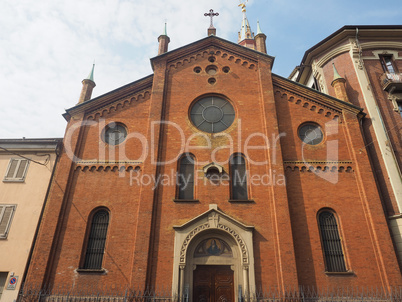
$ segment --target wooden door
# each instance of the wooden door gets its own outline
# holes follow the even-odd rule
[[[197,265],[196,269],[193,276],[193,302],[234,302],[234,289],[233,272],[230,268],[230,266],[219,266]]]

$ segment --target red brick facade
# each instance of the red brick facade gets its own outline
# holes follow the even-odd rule
[[[242,284],[251,288],[258,286],[281,288],[303,285],[321,287],[373,286],[387,289],[391,286],[402,285],[401,276],[363,139],[360,121],[364,115],[360,108],[307,88],[271,73],[273,57],[211,36],[152,59],[154,74],[104,95],[73,107],[66,112],[68,124],[64,141],[64,149],[53,182],[27,278],[27,284],[112,286],[118,284],[141,288],[167,286],[176,292],[179,286],[174,276],[178,274],[177,226],[203,219],[200,215],[207,212],[211,204],[217,205],[219,217],[230,217],[239,228],[254,227],[251,246],[244,248],[253,253],[248,276]],[[189,117],[189,107],[202,96],[218,96],[228,100],[235,110],[235,121],[224,132],[209,134],[198,130]],[[327,273],[317,217],[322,209],[330,209],[337,219],[347,271],[342,273]],[[92,213],[101,206],[109,211],[110,217],[101,272],[82,270]],[[175,174],[178,168],[177,159],[187,151],[195,156],[195,176],[194,201],[178,201]],[[231,201],[229,158],[238,152],[246,158],[248,201]],[[104,129],[111,121],[126,125],[128,136],[124,142],[116,146],[106,144],[102,139]],[[316,145],[303,144],[297,132],[303,123],[318,124],[324,132],[324,141]],[[202,167],[212,162],[221,165],[224,171],[216,184],[206,177]],[[203,230],[193,237],[208,235],[243,239],[219,230]],[[217,66],[216,74],[207,74],[206,69],[210,65]],[[152,176],[160,181],[154,186]]]

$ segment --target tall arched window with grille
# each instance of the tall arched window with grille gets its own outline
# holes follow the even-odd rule
[[[177,199],[190,200],[194,199],[194,156],[190,154],[185,154],[179,159],[179,163],[178,168],[179,172],[177,176],[178,188]]]
[[[83,269],[102,269],[102,262],[103,258],[108,227],[109,221],[109,212],[105,209],[100,209],[94,213],[92,218],[90,230],[86,248],[85,258],[83,266]]]
[[[336,217],[333,212],[326,210],[321,212],[320,212],[318,217],[323,251],[326,267],[326,272],[347,272],[346,268],[344,255]]]
[[[246,164],[245,160],[243,156],[238,154],[231,157],[230,162],[231,187],[231,200],[248,200],[247,183],[247,175]]]

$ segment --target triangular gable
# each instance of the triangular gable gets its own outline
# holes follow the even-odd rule
[[[207,37],[192,43],[157,56],[151,59],[152,68],[154,68],[154,64],[158,61],[163,59],[170,63],[174,61],[178,61],[191,60],[191,55],[194,55],[198,53],[211,50],[211,48],[219,49],[233,55],[241,58],[247,61],[251,61],[258,62],[259,59],[263,59],[271,61],[271,68],[275,58],[267,54],[248,48],[226,40],[215,36],[209,36]]]
[[[120,87],[116,89],[97,97],[76,105],[74,107],[67,109],[63,115],[67,121],[69,117],[75,115],[79,113],[83,113],[88,114],[96,111],[111,110],[108,108],[113,106],[116,108],[119,104],[124,107],[124,103],[129,102],[129,103],[151,93],[152,86],[153,80],[153,74]]]
[[[316,90],[277,75],[273,73],[272,78],[274,89],[274,93],[288,94],[288,101],[292,102],[310,110],[312,112],[322,113],[326,116],[332,118],[336,117],[344,111],[347,111],[352,113],[359,117],[364,117],[365,115],[362,108],[320,92]]]
[[[209,210],[192,219],[185,223],[179,226],[174,226],[172,227],[176,230],[183,230],[194,227],[193,226],[193,225],[202,220],[208,220],[210,225],[211,226],[216,227],[216,225],[220,222],[218,221],[214,222],[215,218],[211,219],[211,217],[216,217],[216,215],[220,215],[220,216],[229,221],[235,225],[245,230],[249,230],[250,231],[254,229],[254,227],[252,226],[248,226],[242,223],[221,211],[214,205],[211,204]],[[214,214],[215,212],[216,214],[215,216]]]

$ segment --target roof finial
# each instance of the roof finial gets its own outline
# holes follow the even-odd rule
[[[241,0],[239,0],[240,2],[240,4],[238,6],[242,8],[242,12],[246,12],[246,7],[245,3],[246,3],[249,1],[247,0],[245,2],[241,2]]]
[[[349,102],[348,94],[346,88],[346,84],[347,80],[342,77],[341,77],[337,71],[334,63],[332,63],[334,72],[334,78],[332,82],[331,81],[331,86],[334,87],[335,96],[339,99],[346,102]]]
[[[241,2],[238,6],[242,8],[242,12],[243,16],[242,25],[239,34],[238,44],[254,49],[255,47],[254,38],[254,34],[251,30],[247,17],[246,12],[246,4],[245,4],[248,0],[243,1],[245,2]]]
[[[254,38],[255,40],[255,49],[258,51],[265,53],[267,53],[266,44],[266,36],[261,30],[260,25],[258,20],[257,22],[257,36],[256,34]]]
[[[215,35],[216,35],[216,30],[214,26],[213,25],[213,17],[215,16],[219,16],[219,13],[214,13],[213,9],[211,9],[210,8],[209,13],[204,13],[204,16],[209,16],[210,18],[210,26],[207,31],[208,32],[208,36]]]
[[[163,33],[158,37],[159,46],[158,49],[158,55],[160,55],[167,52],[168,50],[168,45],[170,41],[170,39],[167,34],[167,22],[165,19],[165,24]]]
[[[95,60],[94,62],[91,71],[87,77],[83,81],[82,79],[82,84],[83,84],[81,92],[78,103],[82,103],[87,101],[91,99],[91,97],[93,89],[96,85],[94,81],[94,72]]]
[[[333,67],[334,74],[334,78],[333,80],[339,79],[342,78],[337,71],[337,70],[334,63],[332,63]]]
[[[260,25],[258,19],[257,21],[257,35],[260,34],[264,33],[261,31]]]
[[[210,18],[210,28],[211,28],[215,27],[213,25],[213,17],[215,16],[219,16],[219,13],[214,13],[213,9],[211,9],[210,8],[209,13],[204,13],[204,16],[209,16]]]
[[[95,60],[94,60],[92,68],[89,74],[86,79],[90,80],[94,82],[94,74]]]

